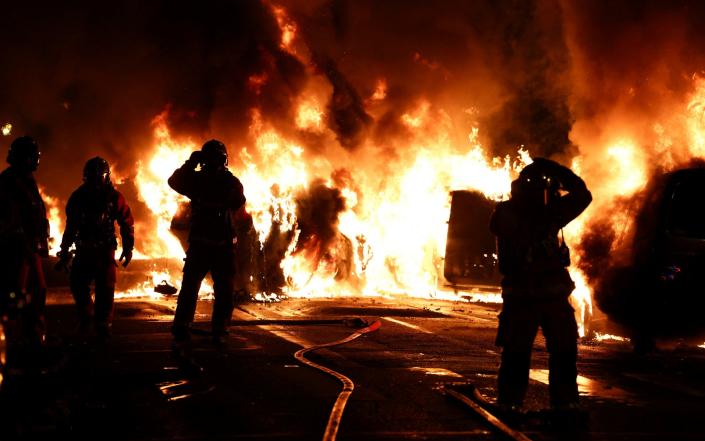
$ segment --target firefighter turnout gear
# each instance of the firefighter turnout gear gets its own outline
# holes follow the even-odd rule
[[[24,136],[16,139],[11,145],[7,158],[10,166],[0,174],[0,316],[4,320],[15,318],[19,319],[21,323],[20,335],[12,335],[7,338],[24,340],[34,344],[41,344],[45,337],[44,311],[46,296],[46,284],[42,268],[41,258],[48,255],[49,224],[46,215],[46,210],[33,175],[38,166],[40,153],[38,144],[32,138]]]
[[[70,285],[79,315],[79,322],[84,329],[93,319],[96,332],[103,337],[109,336],[112,319],[116,272],[115,251],[118,245],[115,227],[115,221],[119,227],[122,245],[122,257],[126,260],[123,266],[127,265],[131,259],[134,245],[134,220],[129,207],[123,195],[113,187],[109,179],[109,167],[106,161],[100,158],[93,158],[87,162],[84,172],[84,182],[70,197],[66,207],[66,226],[61,245],[61,250],[57,255],[60,259],[59,266],[68,266],[71,254],[70,247],[75,244],[75,251],[70,270]],[[95,302],[91,299],[90,283],[95,284]]]
[[[491,218],[490,229],[497,237],[499,267],[503,276],[502,283],[503,306],[499,318],[499,325],[496,343],[503,348],[498,381],[498,403],[508,408],[521,407],[527,389],[532,346],[539,327],[543,330],[549,355],[549,374],[551,405],[556,408],[569,408],[576,405],[578,400],[576,360],[578,331],[573,309],[568,299],[575,286],[566,267],[568,263],[567,248],[559,236],[561,229],[586,209],[592,198],[583,180],[567,168],[549,160],[538,158],[526,167],[512,184],[511,199],[498,204]]]
[[[224,145],[220,141],[212,140],[205,143],[201,151],[194,152],[184,164],[172,174],[168,181],[171,188],[190,199],[190,227],[182,286],[179,295],[172,330],[176,341],[188,339],[190,326],[193,321],[199,290],[203,279],[209,271],[213,279],[215,300],[213,305],[212,324],[214,339],[218,340],[225,333],[232,314],[236,233],[232,215],[246,203],[242,184],[227,168],[227,153]]]

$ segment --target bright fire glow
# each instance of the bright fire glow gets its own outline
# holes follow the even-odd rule
[[[60,249],[61,239],[61,235],[63,231],[63,218],[61,215],[61,205],[58,198],[48,195],[44,187],[38,186],[40,194],[45,204],[50,227],[49,248],[50,254],[55,255]]]
[[[705,78],[698,76],[694,76],[695,90],[687,107],[687,130],[690,140],[691,152],[694,156],[705,157]]]
[[[607,155],[606,162],[614,177],[618,180],[612,184],[618,194],[623,195],[631,194],[643,187],[646,182],[646,159],[641,153],[641,151],[635,143],[626,139],[622,139],[610,146],[607,150]]]
[[[183,258],[184,251],[182,246],[169,230],[172,219],[177,210],[179,202],[187,202],[186,198],[173,191],[167,184],[167,180],[172,173],[186,161],[192,152],[199,148],[189,140],[179,143],[172,141],[169,130],[165,123],[166,113],[162,113],[153,120],[154,131],[156,146],[149,161],[145,163],[138,163],[135,182],[139,190],[140,198],[154,214],[157,225],[155,233],[158,241],[147,239],[143,253],[151,257],[162,257]]]
[[[419,103],[416,109],[412,112],[403,114],[401,118],[403,123],[410,128],[414,129],[422,127],[426,122],[427,118],[429,114],[430,107],[430,103],[424,100]]]
[[[383,79],[379,79],[376,84],[375,90],[371,97],[371,100],[376,101],[380,101],[385,99],[387,94],[387,82]]]
[[[313,101],[300,103],[296,118],[296,124],[300,129],[314,131],[320,131],[323,127],[323,112],[317,102]]]
[[[10,135],[12,131],[12,127],[13,127],[11,123],[6,123],[0,127],[0,132],[1,132],[3,136],[8,136]]]
[[[631,341],[628,338],[615,335],[607,334],[596,332],[594,336],[594,340],[602,342],[603,341],[612,341],[627,342]]]
[[[450,203],[449,192],[454,189],[473,188],[494,199],[506,198],[512,175],[530,159],[524,150],[515,158],[488,158],[477,139],[477,129],[472,133],[465,151],[455,149],[445,137],[424,140],[414,150],[414,154],[405,159],[406,164],[389,177],[361,167],[359,176],[353,169],[350,185],[342,185],[341,193],[347,202],[337,225],[340,234],[324,256],[311,252],[295,252],[299,232],[296,215],[296,196],[307,189],[314,177],[332,176],[336,169],[329,161],[309,160],[304,147],[288,139],[269,125],[255,108],[249,132],[255,141],[251,148],[241,148],[238,155],[243,167],[236,172],[245,187],[248,211],[252,217],[262,245],[275,226],[279,232],[292,232],[281,266],[287,282],[283,293],[289,296],[379,295],[408,295],[438,298],[461,299],[455,292],[442,290],[442,271]],[[135,182],[142,198],[156,217],[155,241],[144,248],[143,253],[152,257],[182,257],[184,250],[168,229],[181,197],[166,186],[166,179],[198,147],[192,141],[172,139],[163,113],[154,119],[156,144],[149,158],[140,164]],[[340,262],[348,258],[350,277],[340,281]],[[324,179],[327,186],[333,185],[332,179]]]
[[[583,338],[586,334],[586,326],[590,319],[593,313],[592,294],[591,290],[583,274],[574,267],[570,267],[570,274],[576,286],[570,297],[570,301],[575,310],[576,317],[579,327],[579,335]]]
[[[280,47],[286,51],[295,54],[296,51],[293,48],[293,43],[296,36],[297,26],[295,22],[290,19],[285,9],[279,6],[272,6],[272,10],[276,19],[281,32],[281,40]]]

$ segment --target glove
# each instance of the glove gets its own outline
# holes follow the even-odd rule
[[[126,250],[124,248],[119,259],[119,262],[122,262],[122,267],[127,267],[130,262],[131,262],[133,255],[133,253],[131,249]]]
[[[70,265],[72,257],[72,253],[67,250],[63,249],[56,253],[59,260],[55,265],[54,269],[58,271],[70,272]]]
[[[193,152],[192,152],[187,162],[191,166],[195,168],[198,165],[203,162],[203,153],[200,151],[195,151]]]

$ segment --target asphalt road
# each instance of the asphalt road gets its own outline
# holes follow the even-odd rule
[[[54,291],[50,295],[48,352],[41,372],[16,372],[3,384],[1,439],[120,439],[135,440],[322,439],[334,403],[343,386],[340,381],[295,359],[294,353],[303,348],[339,340],[356,333],[359,317],[370,323],[380,319],[381,327],[350,342],[309,353],[307,358],[351,378],[355,386],[342,415],[337,440],[393,440],[400,439],[471,440],[506,439],[472,410],[441,392],[444,385],[471,384],[492,399],[500,355],[493,344],[498,306],[409,299],[364,298],[293,300],[272,304],[248,304],[235,311],[233,327],[225,345],[214,344],[206,332],[193,336],[188,361],[173,354],[169,329],[174,300],[122,300],[117,303],[113,338],[105,345],[75,334],[73,309],[66,292]],[[705,438],[700,418],[705,410],[705,349],[683,341],[661,342],[657,353],[647,356],[634,356],[628,343],[583,341],[580,347],[579,367],[582,402],[590,414],[589,430],[581,433],[560,432],[540,418],[529,418],[513,424],[531,439],[658,440],[692,440]],[[536,345],[527,409],[534,411],[547,407],[547,358],[540,337]],[[207,332],[211,303],[200,302],[196,327]]]

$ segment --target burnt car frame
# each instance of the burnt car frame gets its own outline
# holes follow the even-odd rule
[[[678,170],[655,177],[645,192],[645,198],[635,219],[635,232],[630,252],[632,256],[630,265],[611,270],[596,294],[597,303],[601,310],[618,323],[627,326],[636,350],[648,350],[653,348],[655,337],[695,336],[705,331],[705,321],[703,313],[705,306],[705,218],[705,168],[698,167]]]
[[[477,290],[499,292],[501,276],[499,272],[496,247],[496,239],[489,229],[489,222],[497,202],[489,199],[479,192],[466,190],[451,191],[451,206],[446,244],[444,267],[444,276],[449,286],[457,290]]]

